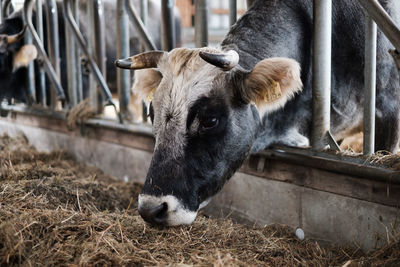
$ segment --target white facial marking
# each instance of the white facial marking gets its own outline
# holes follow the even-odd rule
[[[181,202],[174,196],[171,195],[161,196],[160,197],[143,194],[139,194],[138,201],[138,207],[158,206],[165,202],[168,206],[166,224],[168,226],[174,226],[187,224],[191,224],[195,219],[197,215],[197,211],[192,211],[185,209]]]

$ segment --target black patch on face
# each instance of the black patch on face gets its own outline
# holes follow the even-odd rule
[[[229,114],[229,108],[227,102],[223,96],[219,97],[218,96],[208,97],[203,97],[199,98],[195,103],[189,110],[186,126],[188,133],[190,127],[196,118],[200,124],[195,133],[189,133],[189,138],[203,137],[216,138],[223,135],[226,128],[228,118]]]

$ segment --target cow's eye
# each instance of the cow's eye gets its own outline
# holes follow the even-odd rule
[[[211,129],[216,127],[218,125],[219,121],[219,119],[215,117],[209,117],[205,118],[200,121],[201,125],[201,127],[205,130]]]

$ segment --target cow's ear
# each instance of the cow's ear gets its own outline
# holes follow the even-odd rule
[[[22,67],[27,67],[29,63],[36,59],[37,55],[37,51],[35,46],[31,44],[30,44],[22,46],[14,55],[13,60],[13,72]]]
[[[145,101],[151,102],[154,93],[160,83],[162,79],[162,74],[158,71],[155,69],[144,69],[140,70],[136,70],[135,73],[134,82],[132,87],[132,91]]]
[[[244,77],[243,85],[241,89],[241,97],[247,102],[251,102],[255,103],[261,115],[278,109],[284,106],[287,101],[294,96],[294,94],[302,89],[302,83],[300,77],[300,66],[298,62],[292,59],[286,58],[269,58],[261,61]]]

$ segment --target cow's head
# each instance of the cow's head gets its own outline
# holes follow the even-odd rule
[[[271,58],[262,60],[250,71],[246,71],[238,65],[239,58],[238,53],[232,50],[225,52],[211,48],[191,49],[180,48],[167,52],[154,51],[145,53],[126,59],[117,61],[117,66],[132,69],[146,69],[137,71],[133,88],[145,98],[151,98],[150,112],[156,144],[153,157],[142,192],[139,196],[139,212],[144,219],[152,224],[169,225],[189,224],[193,222],[199,209],[204,206],[223,186],[244,161],[251,148],[261,122],[260,118],[266,113],[278,109],[302,87],[299,64],[293,60],[285,58]]]

